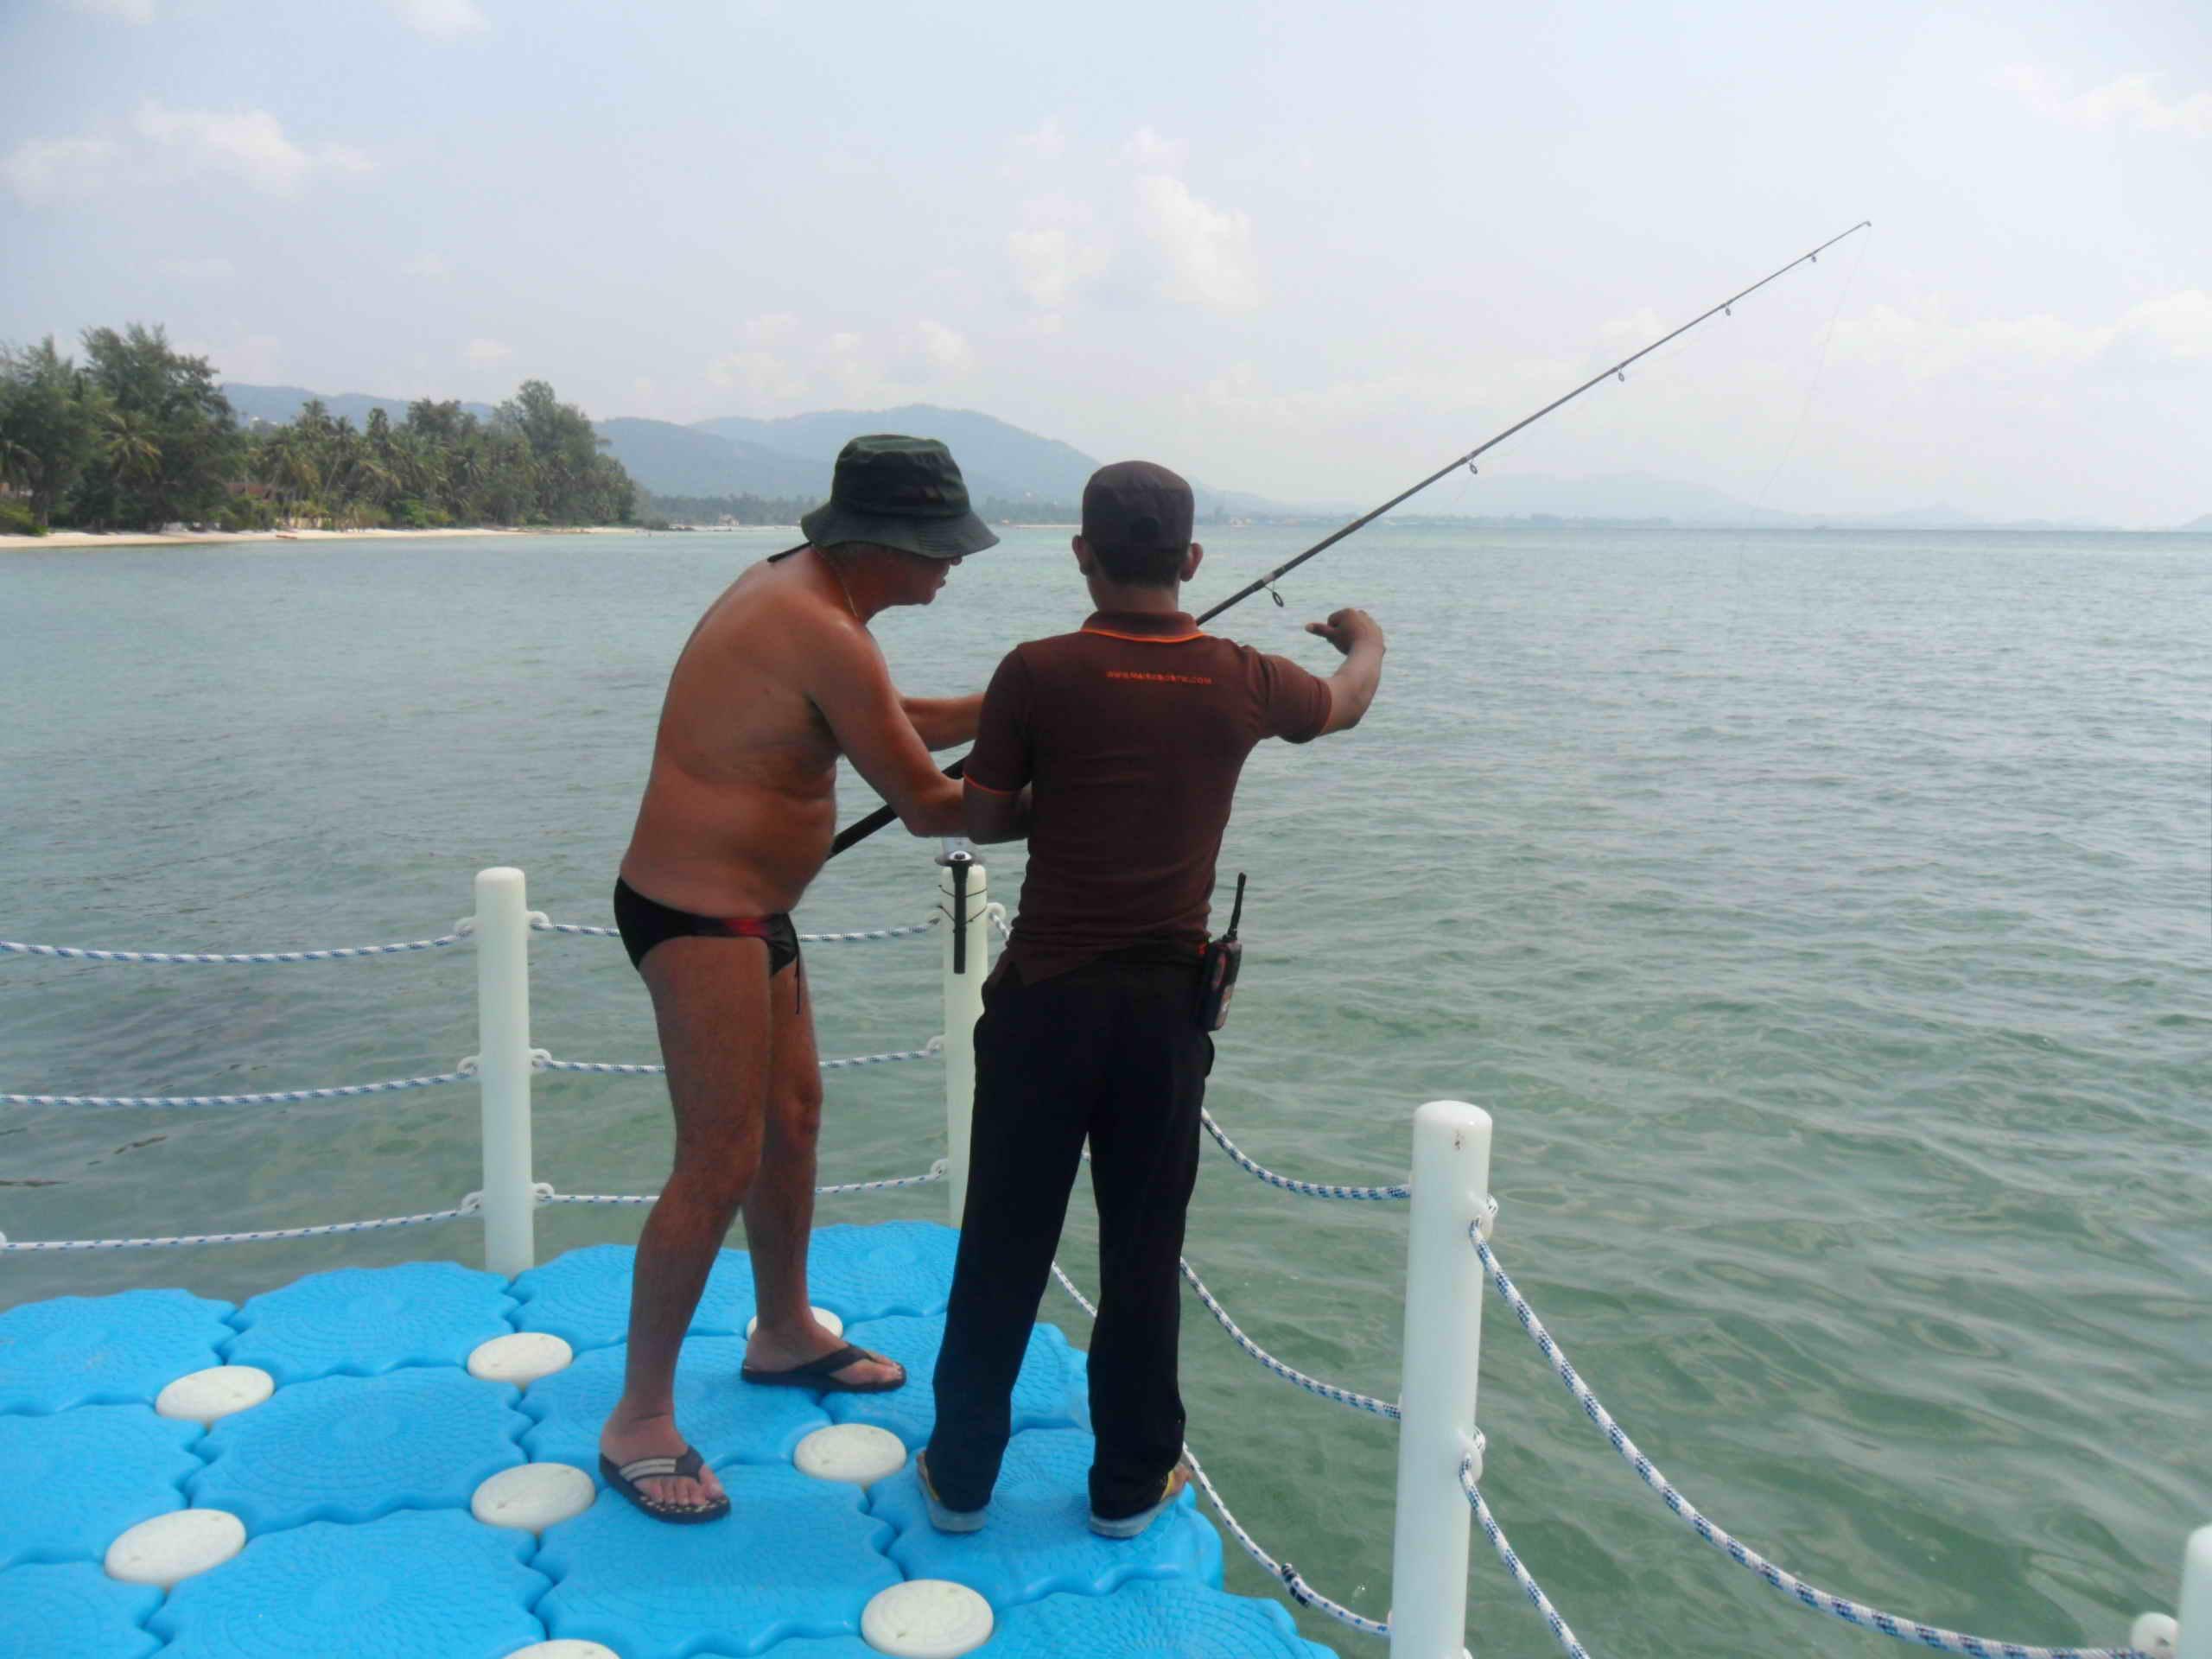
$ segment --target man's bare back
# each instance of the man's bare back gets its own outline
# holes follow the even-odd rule
[[[791,911],[826,859],[836,829],[836,761],[845,753],[918,834],[956,834],[961,827],[961,791],[931,763],[914,716],[934,707],[900,700],[861,614],[889,604],[928,602],[957,562],[886,551],[830,556],[811,549],[749,569],[708,609],[680,656],[663,707],[648,783],[620,874],[636,890],[663,904],[707,916],[764,916]]]

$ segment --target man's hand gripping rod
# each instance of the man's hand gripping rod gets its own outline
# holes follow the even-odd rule
[[[1802,264],[1816,262],[1820,254],[1872,224],[1863,220],[1718,304],[1453,460],[1397,495],[1354,520],[1210,608],[1195,620],[1203,625],[1261,590],[1269,588],[1277,579],[1323,552],[1435,483],[1612,377],[1624,377],[1624,369],[1757,292]],[[896,820],[896,811],[887,804],[837,833],[829,855],[833,858]],[[964,756],[944,769],[947,778],[958,779],[964,771]]]

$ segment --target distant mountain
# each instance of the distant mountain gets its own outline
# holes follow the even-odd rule
[[[1084,485],[1100,463],[1067,444],[1035,435],[983,413],[918,404],[872,411],[828,410],[766,421],[733,416],[695,423],[698,430],[823,463],[825,491],[829,466],[847,441],[863,433],[894,432],[940,439],[952,450],[973,497],[1066,504],[1079,500]]]
[[[826,498],[832,470],[830,461],[805,459],[748,442],[734,441],[696,428],[648,419],[625,417],[594,423],[613,454],[645,490],[659,495],[712,497],[751,494],[768,498]]]
[[[354,393],[323,394],[296,387],[269,386],[227,383],[221,388],[243,423],[264,423],[279,425],[294,420],[306,403],[320,397],[334,419],[345,416],[359,427],[365,423],[370,410],[382,408],[391,421],[404,421],[410,399]],[[464,410],[487,421],[494,412],[490,404],[462,404]]]
[[[2182,532],[2212,533],[2212,513],[2208,513],[2177,527]]]

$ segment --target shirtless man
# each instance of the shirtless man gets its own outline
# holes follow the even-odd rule
[[[836,827],[835,763],[843,754],[918,836],[963,831],[963,791],[932,764],[929,752],[972,741],[982,698],[903,699],[866,624],[887,607],[930,604],[961,558],[998,540],[971,511],[960,473],[943,444],[905,436],[855,438],[837,457],[830,501],[802,520],[808,544],[749,569],[707,611],[678,658],[664,707],[647,786],[614,894],[620,932],[652,995],[676,1121],[674,1169],[645,1224],[636,1252],[624,1392],[600,1437],[606,1481],[658,1519],[709,1522],[728,1511],[728,1496],[674,1422],[672,1388],[680,1344],[732,1219],[742,1210],[755,1281],[759,1323],[745,1352],[746,1382],[878,1392],[906,1382],[898,1363],[843,1344],[812,1319],[805,1281],[822,1094],[809,995],[790,912],[827,858]]]

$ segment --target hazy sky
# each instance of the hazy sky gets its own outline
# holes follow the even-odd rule
[[[593,412],[686,419],[921,400],[982,409],[1102,456],[1153,455],[1216,484],[1294,499],[1386,495],[1619,355],[1862,217],[1876,228],[1498,453],[1496,470],[1677,476],[1778,508],[1850,512],[1947,503],[1979,512],[2168,523],[2212,510],[2212,6],[2204,0],[1810,4],[1192,4],[880,6],[761,0],[617,7],[544,0],[0,0],[0,339],[156,320],[234,379],[493,400],[534,374]],[[1479,483],[1446,483],[1436,507],[1480,512]]]

